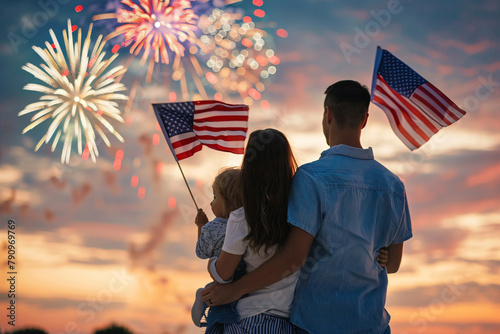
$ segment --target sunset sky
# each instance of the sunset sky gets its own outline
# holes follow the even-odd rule
[[[468,112],[466,117],[440,132],[418,150],[410,152],[394,134],[383,111],[371,103],[369,122],[362,135],[363,147],[373,147],[375,158],[400,177],[407,188],[414,235],[406,244],[400,272],[390,275],[386,308],[392,316],[391,327],[396,334],[491,334],[500,332],[500,117],[500,3],[496,0],[470,1],[465,0],[419,1],[244,0],[222,8],[240,17],[247,16],[268,34],[266,44],[279,60],[275,74],[259,81],[266,89],[245,99],[228,89],[220,90],[224,102],[250,103],[249,131],[273,126],[285,133],[293,146],[299,164],[314,161],[327,146],[321,130],[324,88],[341,79],[354,79],[370,87],[377,44],[391,51]],[[129,327],[135,334],[204,332],[191,323],[190,310],[196,290],[209,282],[205,261],[195,257],[196,229],[194,224],[195,208],[177,166],[156,123],[151,104],[183,99],[180,81],[172,80],[173,64],[155,64],[151,83],[146,83],[147,64],[143,65],[123,46],[115,63],[130,66],[122,80],[134,100],[119,102],[126,124],[112,123],[125,140],[123,144],[110,135],[111,147],[98,140],[99,156],[96,163],[73,154],[69,164],[60,164],[62,143],[52,153],[49,144],[33,150],[48,128],[43,124],[23,135],[22,131],[30,122],[31,115],[16,116],[27,105],[37,101],[42,94],[23,90],[24,85],[40,81],[20,68],[28,62],[38,66],[42,61],[31,47],[52,43],[48,30],[52,28],[60,43],[69,18],[86,33],[94,15],[116,11],[120,1],[77,0],[2,1],[0,54],[2,70],[0,96],[3,116],[0,125],[0,246],[3,250],[0,298],[0,331],[35,325],[51,333],[90,333],[113,322]],[[180,162],[199,206],[211,217],[212,181],[220,167],[240,165],[241,156],[206,149]],[[7,223],[10,218],[16,222],[16,328],[7,325]],[[116,26],[111,19],[94,22],[93,38],[111,33]],[[201,17],[225,2],[221,0],[191,2]],[[193,79],[186,74],[190,100],[200,93]],[[106,58],[113,54],[112,47],[122,42],[118,36],[105,44]],[[201,81],[210,99],[215,98],[207,75],[203,75]],[[205,62],[199,61],[205,74],[209,70]]]

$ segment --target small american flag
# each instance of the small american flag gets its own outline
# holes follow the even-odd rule
[[[224,103],[219,101],[206,100],[204,101],[153,104],[154,111],[168,143],[177,161],[191,156],[202,149],[202,145],[218,150],[240,154],[244,153],[244,143],[248,127],[248,115],[249,107],[245,105],[236,105]]]
[[[406,146],[412,150],[416,149],[425,143],[442,128],[455,122],[465,115],[465,111],[461,109],[439,90],[404,63],[389,52],[378,47],[376,56],[371,93],[371,101],[384,110],[395,133]]]

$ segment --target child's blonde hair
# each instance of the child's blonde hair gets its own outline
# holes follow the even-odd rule
[[[241,198],[239,189],[238,184],[240,169],[235,167],[231,167],[220,170],[213,183],[213,187],[221,196],[224,202],[226,210],[225,215],[228,216],[230,212],[235,210],[242,206]]]

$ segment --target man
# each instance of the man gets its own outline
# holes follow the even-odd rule
[[[326,90],[323,119],[323,129],[329,149],[323,152],[320,159],[300,167],[294,177],[289,199],[288,220],[292,227],[284,249],[258,268],[232,284],[211,286],[203,291],[203,299],[209,306],[223,304],[236,300],[246,294],[274,283],[301,268],[301,273],[296,289],[290,320],[298,327],[298,333],[322,334],[327,333],[390,333],[389,321],[390,317],[384,307],[387,288],[387,274],[398,271],[402,256],[403,242],[412,236],[409,212],[403,182],[374,159],[371,148],[363,149],[360,142],[361,131],[367,123],[370,96],[368,90],[358,82],[346,80],[335,83]],[[389,257],[385,270],[376,261],[378,249],[388,247]]]

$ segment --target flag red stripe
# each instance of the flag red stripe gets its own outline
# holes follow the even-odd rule
[[[456,117],[456,115],[450,111],[449,110],[449,106],[453,107],[455,109],[460,113],[463,115],[461,116],[465,115],[465,111],[461,109],[438,89],[435,86],[428,82],[427,85],[433,92],[444,100],[448,105],[447,107],[443,106],[443,109],[447,111],[450,115],[450,113],[454,116]],[[458,116],[456,120],[461,119]],[[441,101],[437,101],[441,104],[442,105]]]
[[[224,106],[213,106],[213,107],[201,110],[198,109],[197,108],[195,113],[198,114],[202,114],[206,112],[211,112],[218,111],[227,113],[231,112],[240,111],[247,111],[247,109],[239,108],[232,108]]]
[[[372,101],[381,107],[389,119],[392,129],[405,144],[412,150],[421,146],[443,127],[453,124],[466,113],[454,103],[438,89],[397,58],[393,56],[390,52],[379,47],[376,54],[372,85]],[[386,73],[392,77],[389,81],[394,87],[389,86],[380,73]],[[413,89],[410,97],[406,99],[406,89]],[[420,82],[415,81],[416,77]]]
[[[216,105],[209,108],[204,109],[196,108],[195,106],[196,114],[202,114],[206,112],[217,111],[228,113],[236,111],[248,111],[248,108],[232,107]]]
[[[417,94],[413,94],[412,97],[413,98],[414,98],[426,106],[429,110],[431,112],[435,110],[435,107],[431,105],[428,101],[421,96]],[[439,113],[434,112],[433,114],[435,115],[444,122],[447,124],[445,125],[450,125],[453,123],[446,118],[444,114],[439,112]],[[420,93],[423,91],[419,91]]]
[[[414,114],[419,113],[419,111],[409,103],[404,103],[406,102],[403,97],[396,92],[380,77],[381,85],[384,88],[389,90],[390,94],[386,92],[382,92],[388,99],[392,101],[395,105],[404,106],[411,112]],[[399,111],[399,113],[397,109],[398,115],[402,115],[408,124],[423,140],[427,141],[431,138],[426,134],[423,131],[411,118],[411,117],[406,110],[401,110]]]
[[[191,150],[176,154],[178,160],[183,160],[181,159],[187,158],[193,155],[197,152],[201,150],[202,150],[203,145],[198,145],[194,147]]]
[[[182,146],[190,144],[197,141],[197,138],[195,137],[191,137],[185,139],[173,141],[171,142],[172,146],[174,149]]]
[[[244,142],[246,137],[242,135],[240,136],[233,136],[219,135],[215,136],[209,135],[197,135],[197,138],[201,140],[215,140],[234,141],[240,141]]]
[[[434,134],[438,131],[418,109],[406,101],[405,98],[398,94],[395,97],[407,108],[411,111],[410,112],[423,122],[426,127]],[[411,127],[427,142],[430,138],[427,134],[425,134],[420,126],[416,124],[408,113],[404,111],[401,112]]]
[[[458,120],[459,118],[450,111],[447,106],[446,106],[434,95],[430,92],[429,92],[424,89],[423,88],[422,92],[426,97],[434,102],[437,106],[437,107],[438,108],[434,107],[438,112],[448,115],[454,119],[454,121]]]
[[[446,96],[438,89],[433,85],[431,83],[427,83],[428,86],[438,95],[444,100],[451,106],[461,113],[463,115],[467,114],[466,113],[466,112],[461,109],[452,101]]]
[[[205,146],[210,147],[210,148],[222,151],[229,152],[237,154],[242,154],[244,153],[244,149],[243,147],[239,148],[230,148],[226,147],[216,144],[205,144]]]
[[[218,122],[225,122],[244,121],[248,121],[248,116],[231,116],[227,115],[229,116],[213,116],[204,118],[196,119],[193,121],[196,123]]]
[[[399,119],[398,114],[399,114],[397,110],[393,110],[389,105],[388,106],[382,98],[378,96],[374,96],[373,101],[385,107],[385,109],[391,113],[393,117],[396,124],[396,126],[401,135],[407,139],[411,144],[417,148],[421,146],[404,128]],[[386,94],[378,89],[379,85],[377,85],[377,91],[385,95]]]
[[[236,153],[243,153],[243,147],[246,137],[246,133],[248,129],[248,106],[244,105],[233,105],[218,101],[206,100],[205,101],[181,102],[194,105],[194,114],[192,109],[186,109],[186,105],[179,105],[179,103],[155,104],[153,106],[159,122],[162,124],[162,128],[170,143],[177,160],[181,160],[191,156],[202,149],[202,146],[207,146],[217,150]],[[170,137],[167,131],[166,118],[162,116],[162,113],[171,113],[173,118],[174,126],[182,126],[186,132],[180,132],[173,130],[177,135]],[[175,124],[182,113],[193,116],[192,121],[188,124],[184,124],[185,120],[179,119],[179,124]]]
[[[241,104],[236,105],[227,103],[221,101],[207,100],[203,100],[199,101],[193,101],[193,105],[194,103],[195,107],[209,104],[219,105],[222,106],[226,106],[234,108],[238,108],[237,107],[241,108],[245,110],[249,110],[249,108],[247,105]]]
[[[193,130],[198,131],[209,131],[216,132],[235,131],[241,131],[246,132],[248,128],[244,127],[231,127],[219,128],[207,126],[201,126],[193,125]]]
[[[391,88],[379,74],[379,80],[383,81],[384,85],[389,89],[394,97],[395,97],[421,121],[425,124],[430,131],[434,134],[438,132],[438,129],[429,121],[425,115],[423,115],[419,109]],[[411,123],[413,128],[417,127],[420,129],[411,119],[410,125]],[[428,136],[424,134],[428,139],[425,141],[430,140]],[[402,114],[406,116],[406,112]]]
[[[232,105],[221,101],[207,100],[201,100],[199,101],[193,101],[194,106],[195,105],[199,105],[214,104],[227,105],[231,106]]]

